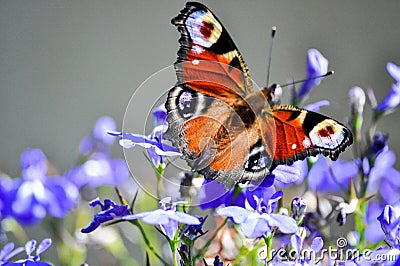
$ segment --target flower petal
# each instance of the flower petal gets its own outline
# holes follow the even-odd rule
[[[288,216],[279,214],[270,214],[269,217],[268,221],[271,226],[274,226],[278,228],[281,232],[285,234],[296,233],[298,230],[298,226],[295,220],[292,218]]]
[[[292,165],[279,165],[272,171],[273,175],[275,175],[275,180],[277,180],[285,184],[288,184],[296,182],[300,177],[300,173],[299,169],[298,169]]]
[[[221,208],[216,211],[217,214],[221,216],[233,217],[232,218],[235,223],[243,223],[252,212],[243,208],[235,206],[229,206],[227,207]]]
[[[400,67],[391,62],[388,62],[386,66],[386,68],[389,73],[396,81],[396,82],[400,83]]]
[[[36,250],[36,255],[38,256],[45,251],[51,246],[52,242],[53,241],[49,238],[45,238],[47,239],[43,239]]]
[[[318,253],[322,248],[324,244],[322,237],[315,237],[312,241],[312,242],[310,246],[311,249],[314,250],[315,253]]]
[[[178,212],[173,212],[173,214],[169,216],[170,218],[178,222],[185,224],[192,225],[196,225],[200,224],[200,223],[199,219],[193,216],[186,213],[180,212],[176,211]]]
[[[244,222],[240,224],[240,228],[246,237],[251,238],[258,238],[271,231],[271,228],[268,223],[267,220],[257,213],[253,213],[248,216],[248,217]]]

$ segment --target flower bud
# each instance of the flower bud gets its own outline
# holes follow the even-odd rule
[[[305,213],[307,205],[305,200],[301,197],[297,197],[293,199],[291,204],[292,216],[296,221],[298,221],[302,219]]]

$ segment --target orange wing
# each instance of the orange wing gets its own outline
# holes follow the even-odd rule
[[[329,157],[333,160],[337,159],[340,152],[344,151],[344,149],[352,144],[353,140],[352,133],[347,127],[332,119],[323,115],[303,109],[291,106],[276,105],[272,107],[272,113],[275,119],[276,135],[276,146],[274,156],[274,164],[291,164],[297,160],[301,160],[309,156],[314,156],[318,154],[322,154]]]

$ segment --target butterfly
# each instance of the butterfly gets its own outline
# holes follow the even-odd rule
[[[336,160],[341,152],[353,142],[352,133],[346,126],[324,115],[289,105],[282,105],[276,100],[274,92],[277,86],[256,90],[242,56],[225,28],[216,16],[205,5],[194,2],[188,2],[183,10],[171,21],[177,28],[180,33],[178,58],[174,65],[177,77],[177,83],[169,92],[165,106],[168,112],[167,119],[169,126],[164,138],[170,140],[175,147],[179,149],[192,169],[204,175],[206,179],[213,179],[228,189],[240,182],[261,180],[270,173],[279,164],[291,164],[297,160],[302,160],[307,157],[322,154]]]

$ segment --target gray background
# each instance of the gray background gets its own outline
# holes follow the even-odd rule
[[[178,33],[169,21],[184,5],[185,1],[50,1],[42,0],[28,1],[0,1],[0,123],[1,129],[0,148],[0,169],[14,176],[19,175],[19,155],[26,147],[41,147],[59,167],[61,172],[72,166],[78,153],[77,147],[80,139],[89,132],[96,119],[102,115],[111,115],[121,127],[125,109],[133,92],[148,76],[174,62],[176,58]],[[386,1],[228,1],[221,0],[205,2],[217,15],[229,31],[243,55],[256,82],[263,85],[265,78],[269,32],[272,25],[278,26],[271,71],[271,81],[285,83],[290,78],[301,79],[305,74],[305,58],[307,49],[316,47],[329,59],[330,66],[336,73],[333,77],[326,79],[315,92],[309,102],[324,99],[331,100],[332,106],[323,110],[323,112],[343,121],[348,114],[347,101],[347,90],[356,85],[366,88],[374,88],[379,101],[390,89],[392,80],[385,70],[386,61],[392,61],[400,65],[400,24],[399,20],[400,2],[396,0]],[[399,115],[398,111],[380,123],[381,128],[391,134],[390,144],[396,152],[399,147],[397,132]],[[156,99],[158,95],[148,90],[147,97]],[[143,125],[138,125],[138,130],[142,130]],[[173,84],[165,84],[166,88]]]
[[[169,21],[184,5],[185,1],[50,1],[42,0],[28,1],[0,1],[0,123],[1,129],[0,148],[0,169],[13,176],[19,175],[19,155],[26,147],[41,147],[63,172],[73,165],[77,156],[79,140],[90,131],[94,122],[102,115],[111,115],[121,127],[125,109],[133,92],[147,77],[175,61],[179,35]],[[302,79],[305,74],[305,59],[308,48],[317,48],[329,59],[330,69],[334,69],[337,74],[325,80],[315,92],[309,102],[324,99],[330,100],[332,105],[322,111],[344,122],[348,116],[347,91],[354,85],[374,89],[380,101],[389,90],[393,81],[385,70],[386,62],[390,60],[400,65],[400,24],[399,20],[400,2],[396,0],[388,1],[246,1],[228,1],[220,0],[205,2],[217,15],[229,31],[243,55],[256,82],[262,85],[265,79],[267,53],[269,45],[269,34],[271,26],[278,25],[270,78],[272,82],[285,83],[289,78]],[[397,133],[399,116],[398,112],[384,119],[379,125],[382,130],[391,134],[390,143],[394,150],[398,152],[399,145]],[[148,90],[145,97],[156,100],[160,92]],[[143,131],[143,125],[137,124],[137,131]],[[135,108],[142,110],[140,100]],[[165,84],[166,89],[173,84]]]

